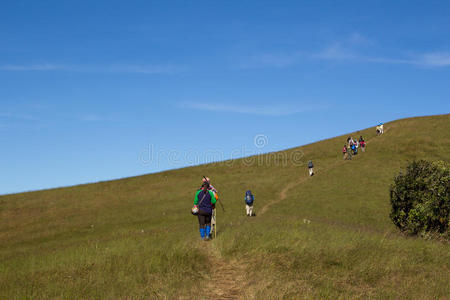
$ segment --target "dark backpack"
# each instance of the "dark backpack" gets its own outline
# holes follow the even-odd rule
[[[246,190],[245,201],[247,205],[252,205],[254,201],[254,194],[253,196],[250,190],[248,190],[247,192]]]

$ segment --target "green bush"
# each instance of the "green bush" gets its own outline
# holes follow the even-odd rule
[[[390,199],[392,207],[390,217],[394,224],[402,231],[423,236],[428,235],[438,234],[447,239],[449,238],[449,225],[450,221],[449,217],[450,207],[449,182],[450,176],[448,163],[442,161],[432,162],[421,160],[419,161],[414,161],[407,166],[405,173],[401,173],[395,177],[394,183],[390,186]]]

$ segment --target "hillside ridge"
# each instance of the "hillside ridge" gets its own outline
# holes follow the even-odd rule
[[[448,245],[433,241],[406,237],[397,230],[390,220],[389,187],[395,175],[412,159],[450,160],[450,115],[387,122],[384,135],[377,138],[372,128],[273,154],[263,154],[260,159],[242,159],[168,171],[160,173],[72,187],[0,196],[0,298],[68,298],[202,299],[395,298],[444,298],[449,294],[450,256]],[[207,175],[218,190],[226,211],[219,208],[217,238],[209,242],[200,241],[197,219],[189,213],[193,200],[193,194],[203,175]],[[358,154],[352,161],[343,161],[341,150],[347,136],[364,135],[369,143],[366,152]],[[245,214],[243,194],[248,188],[255,194],[255,217],[249,219]],[[315,175],[309,178],[306,163],[310,160],[314,161]],[[302,159],[296,160],[293,154],[300,154]]]

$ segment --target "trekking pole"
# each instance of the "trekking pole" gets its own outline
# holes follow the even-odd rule
[[[220,198],[219,197],[218,201],[220,204],[222,208],[223,212],[225,212],[224,206],[223,205],[221,201],[220,202]]]
[[[214,212],[214,217],[215,221],[214,230],[214,239],[216,239],[217,227],[217,214],[215,209]]]

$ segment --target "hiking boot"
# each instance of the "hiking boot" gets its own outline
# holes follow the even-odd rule
[[[200,228],[199,230],[201,238],[202,239],[204,239],[206,235],[206,229],[204,228]]]

